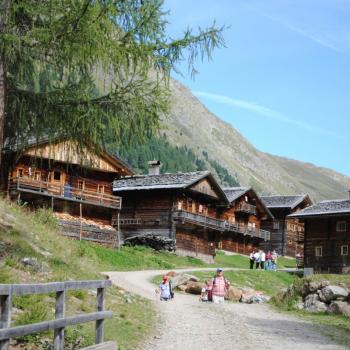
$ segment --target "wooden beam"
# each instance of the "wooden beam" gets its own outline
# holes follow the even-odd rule
[[[69,326],[75,325],[108,318],[112,318],[113,314],[109,311],[103,311],[101,312],[96,312],[69,317],[47,321],[39,323],[9,328],[0,329],[0,340],[5,340],[11,338],[16,338],[35,333],[45,332],[51,330],[62,328]]]
[[[64,318],[65,314],[65,291],[58,291],[60,292],[56,292],[56,298],[55,317],[57,319]],[[54,330],[54,349],[57,350],[64,350],[64,328],[59,328]]]

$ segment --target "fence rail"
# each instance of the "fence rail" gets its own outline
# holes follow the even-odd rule
[[[266,240],[264,241],[270,240],[270,232],[268,231],[254,228],[243,225],[239,225],[238,223],[230,223],[224,220],[208,217],[204,215],[193,213],[188,212],[183,210],[178,210],[173,212],[173,218],[178,219],[216,230],[223,232],[235,232],[254,237],[260,238]]]
[[[56,184],[51,182],[36,180],[31,177],[18,177],[10,179],[10,190],[11,190],[36,194],[78,202],[108,207],[121,210],[121,197],[90,190],[82,189],[68,185]]]
[[[64,329],[69,326],[94,321],[96,322],[95,333],[95,343],[100,345],[98,349],[116,349],[116,344],[111,342],[103,343],[104,331],[104,320],[112,317],[112,312],[104,310],[105,306],[105,289],[111,285],[111,281],[107,280],[92,280],[88,281],[77,281],[55,282],[35,284],[0,284],[0,350],[9,350],[10,338],[15,338],[31,334],[50,330],[54,330],[54,350],[64,350]],[[22,326],[11,327],[12,297],[18,295],[44,294],[56,292],[56,296],[55,319],[53,320]],[[66,292],[70,290],[80,290],[82,289],[97,289],[97,298],[96,296],[97,311],[90,313],[67,317],[65,317],[65,306]]]

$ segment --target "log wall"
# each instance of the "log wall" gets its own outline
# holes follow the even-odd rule
[[[347,216],[344,216],[324,218],[320,217],[310,218],[305,221],[305,235],[304,258],[304,263],[305,267],[312,267],[315,271],[322,272],[337,272],[350,273],[350,215]],[[346,222],[346,232],[337,232],[336,224],[341,221]],[[347,246],[348,255],[341,255],[341,246]],[[319,246],[322,250],[322,256],[316,256],[316,250]]]

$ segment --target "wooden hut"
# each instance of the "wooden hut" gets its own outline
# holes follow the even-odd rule
[[[227,222],[227,229],[222,235],[216,246],[220,249],[243,254],[249,254],[253,249],[257,249],[264,242],[268,242],[270,238],[270,232],[266,230],[261,229],[261,224],[263,220],[273,220],[273,216],[263,203],[258,195],[252,188],[244,187],[235,187],[231,188],[225,188],[224,191],[230,203],[228,207],[219,209],[220,218]]]
[[[302,254],[303,250],[304,232],[304,224],[300,222],[297,218],[291,218],[287,216],[299,211],[311,205],[312,202],[308,194],[303,195],[283,196],[284,195],[262,196],[261,198],[263,202],[273,215],[274,220],[267,220],[262,223],[262,227],[271,232],[271,238],[269,243],[265,247],[266,250],[276,250],[277,254],[293,257]]]
[[[315,272],[325,272],[350,273],[350,257],[349,253],[350,241],[350,199],[344,199],[342,200],[329,200],[318,203],[293,214],[289,215],[288,219],[297,219],[303,223],[305,231],[304,236],[304,267],[313,268]]]
[[[90,144],[80,148],[73,142],[65,140],[56,140],[52,142],[44,140],[39,142],[35,141],[30,142],[26,148],[20,152],[10,174],[8,189],[10,198],[26,203],[32,208],[43,207],[51,208],[59,220],[64,234],[71,236],[104,243],[112,242],[112,244],[116,243],[116,231],[112,224],[112,220],[118,219],[118,214],[121,208],[121,198],[114,195],[112,189],[112,183],[115,178],[134,174],[129,166],[120,159],[104,151],[98,152]]]
[[[123,198],[123,205],[120,220],[122,238],[126,241],[135,237],[141,237],[147,235],[155,235],[170,238],[176,243],[176,253],[180,255],[194,256],[207,261],[212,261],[215,251],[215,243],[217,239],[217,235],[225,230],[225,221],[217,218],[218,207],[228,205],[227,199],[223,191],[209,171],[169,174],[160,174],[155,161],[151,166],[151,175],[139,175],[115,180],[113,184],[114,193]]]

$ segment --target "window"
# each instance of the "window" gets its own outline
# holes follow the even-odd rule
[[[60,181],[61,179],[61,172],[59,171],[54,171],[53,176],[54,181]]]
[[[24,175],[24,169],[20,168],[18,168],[17,171],[17,177],[23,177]]]
[[[99,185],[98,183],[98,193],[103,194],[104,194],[104,185]]]
[[[315,256],[318,257],[322,257],[323,255],[323,250],[322,248],[324,247],[320,246],[316,246],[315,249]]]
[[[347,228],[346,225],[346,221],[337,221],[336,224],[336,231],[339,232],[346,232]]]
[[[177,204],[178,210],[182,210],[183,206],[183,201],[178,201],[178,206]]]
[[[248,196],[245,196],[245,202],[248,202]]]
[[[348,245],[342,245],[341,248],[341,255],[343,256],[347,256],[348,254]]]
[[[204,205],[200,204],[198,210],[198,211],[201,215],[203,212],[203,206]]]
[[[78,180],[78,189],[80,190],[84,190],[85,185],[85,181],[83,180]]]
[[[280,226],[279,225],[279,221],[274,221],[273,224],[273,229],[278,230]]]
[[[39,171],[35,171],[34,174],[34,180],[39,181],[41,180],[41,172]]]

